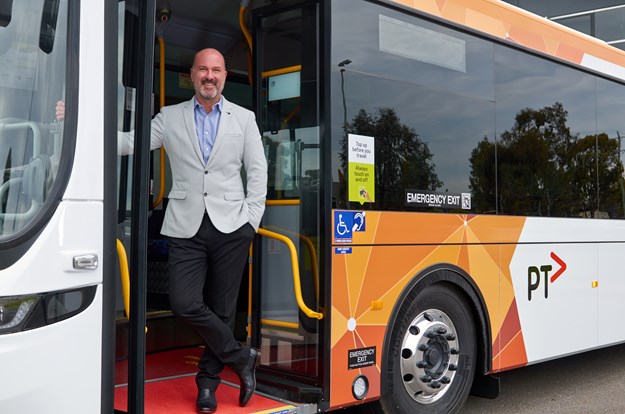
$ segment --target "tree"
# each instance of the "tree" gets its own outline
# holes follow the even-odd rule
[[[476,212],[491,213],[496,211],[496,174],[495,170],[496,154],[496,147],[494,142],[490,142],[485,135],[472,152],[470,159],[471,170],[470,177],[470,188],[472,191],[472,207]]]
[[[501,132],[499,141],[493,143],[484,138],[472,152],[470,184],[474,203],[479,212],[490,209],[494,199],[497,203],[497,213],[502,214],[550,216],[564,217],[569,216],[596,216],[601,209],[604,214],[622,214],[620,181],[623,171],[617,141],[609,138],[606,134],[590,135],[580,139],[578,135],[572,134],[567,124],[568,114],[561,103],[557,102],[553,105],[536,110],[527,107],[515,115],[515,122],[510,130]]]
[[[438,178],[428,145],[420,139],[415,129],[402,123],[393,108],[377,108],[376,113],[371,114],[362,109],[345,128],[346,132],[341,141],[342,151],[340,155],[342,172],[346,176],[347,166],[347,133],[375,137],[375,158],[376,208],[385,209],[401,209],[405,206],[404,189],[434,190],[444,185]]]
[[[577,141],[574,146],[573,164],[571,186],[576,189],[580,215],[592,217],[612,217],[616,216],[623,217],[622,197],[620,183],[622,179],[623,169],[618,148],[618,140],[610,139],[606,133],[596,135],[589,135]]]

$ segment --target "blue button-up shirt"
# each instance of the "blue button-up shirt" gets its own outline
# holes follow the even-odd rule
[[[198,136],[200,148],[204,158],[204,163],[207,163],[215,141],[219,124],[221,113],[221,109],[223,102],[223,96],[218,103],[214,104],[210,113],[207,113],[202,105],[201,105],[194,96],[194,111],[196,132]]]

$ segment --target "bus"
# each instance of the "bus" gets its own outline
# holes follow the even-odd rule
[[[203,344],[195,334],[172,316],[168,302],[167,262],[168,240],[158,233],[172,188],[166,152],[149,150],[150,121],[160,107],[189,99],[194,94],[188,71],[196,51],[212,46],[226,57],[228,75],[224,96],[254,111],[263,140],[269,175],[265,216],[253,243],[238,302],[235,337],[262,350],[256,393],[244,409],[235,405],[238,381],[228,370],[217,393],[221,412],[312,413],[357,406],[395,413],[450,413],[459,411],[469,394],[494,398],[499,392],[498,372],[625,342],[625,254],[625,192],[622,139],[625,132],[625,53],[607,44],[497,0],[278,0],[274,1],[190,0],[0,0],[0,409],[3,414],[44,412],[75,413],[180,413],[196,411],[194,375]],[[135,155],[117,155],[117,131],[135,131]],[[56,102],[65,101],[65,118],[56,119]]]

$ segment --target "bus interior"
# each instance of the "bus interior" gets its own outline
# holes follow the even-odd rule
[[[322,362],[321,332],[319,250],[319,115],[318,106],[319,84],[318,5],[314,3],[280,2],[253,2],[182,0],[157,0],[155,6],[153,76],[153,116],[161,106],[187,101],[195,94],[189,74],[195,52],[205,48],[215,48],[224,55],[228,74],[223,94],[228,100],[255,112],[268,160],[269,177],[267,203],[261,231],[253,243],[249,271],[246,265],[238,301],[235,334],[236,340],[261,348],[262,354],[257,389],[286,400],[317,404],[323,392],[321,388]],[[145,410],[174,398],[161,387],[175,387],[172,382],[188,383],[183,394],[188,406],[193,409],[195,388],[193,380],[202,345],[198,336],[172,315],[169,309],[167,271],[167,240],[159,233],[172,181],[165,151],[154,150],[150,156],[150,194],[145,255],[147,259],[145,361]],[[133,156],[118,157],[118,254],[120,258],[120,281],[117,302],[115,409],[121,412],[132,411],[126,389],[142,366],[141,355],[130,355],[129,337],[142,334],[134,331],[127,317],[129,301],[133,300],[129,262],[135,260],[130,250],[133,225]],[[142,72],[138,58],[139,33],[146,30],[138,1],[119,1],[118,28],[119,52],[118,130],[129,131],[134,129],[136,95]],[[266,409],[262,397],[256,395],[245,409],[226,405],[233,412]],[[227,371],[223,381],[228,385],[238,384]],[[216,395],[232,393],[228,386],[221,386]],[[276,407],[292,407],[278,402]]]

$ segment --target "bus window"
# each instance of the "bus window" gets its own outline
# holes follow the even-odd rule
[[[4,1],[0,6],[0,51],[2,55],[0,62],[0,241],[15,237],[34,224],[41,215],[44,205],[54,199],[50,194],[61,190],[55,184],[59,171],[63,143],[62,124],[55,120],[55,103],[63,98],[66,72],[66,48],[67,2],[24,0],[19,2]],[[41,22],[41,30],[31,30],[32,21]]]
[[[494,143],[495,133],[493,67],[492,63],[493,45],[486,41],[378,6],[351,0],[332,4],[336,23],[333,27],[332,77],[335,87],[331,88],[333,107],[332,129],[334,158],[333,177],[333,203],[338,208],[432,212],[495,214],[494,186],[488,183],[480,187],[480,198],[472,194],[470,154],[483,141]],[[354,163],[349,158],[355,151],[349,145],[350,134],[371,138],[374,145],[371,173],[375,197],[360,196]],[[420,49],[413,46],[427,41],[435,46]]]

